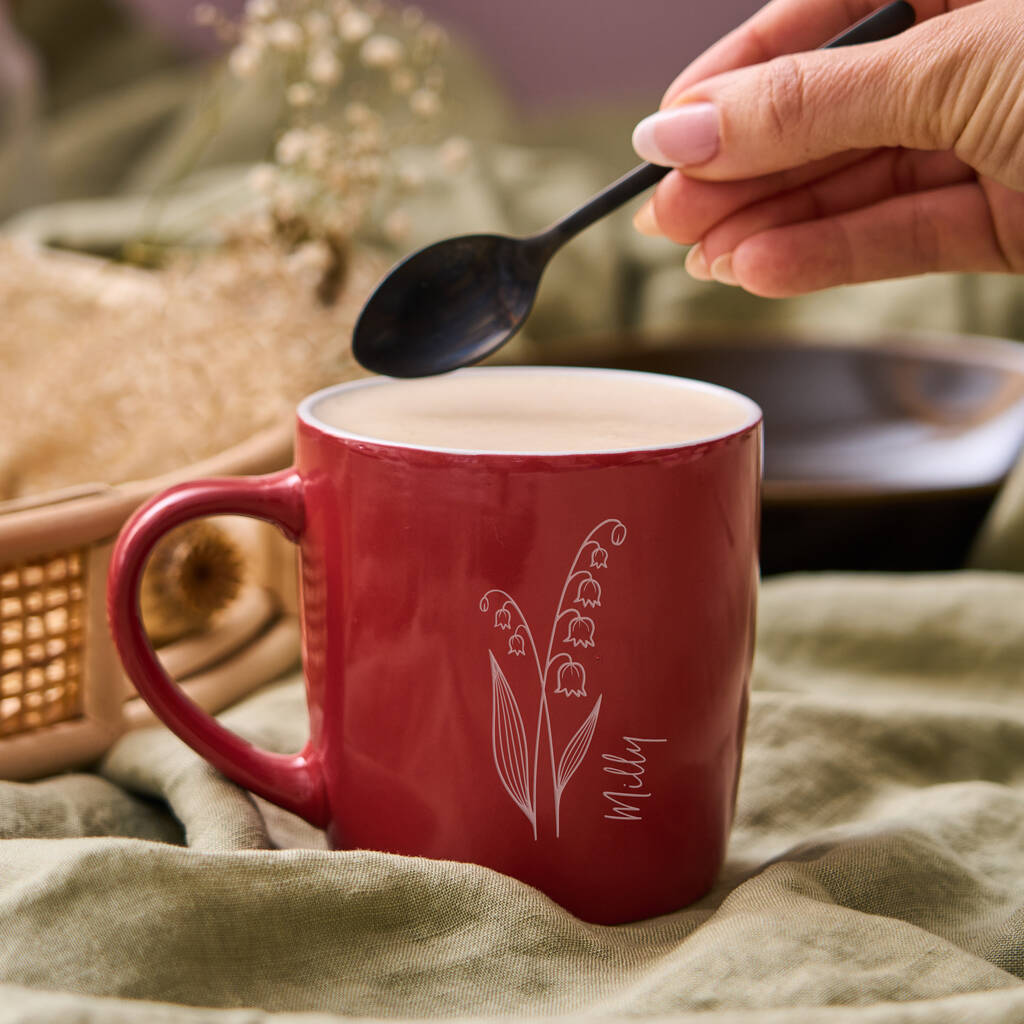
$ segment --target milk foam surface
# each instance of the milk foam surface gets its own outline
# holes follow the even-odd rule
[[[311,408],[315,417],[330,427],[371,439],[435,448],[498,452],[593,452],[637,448],[666,447],[732,433],[751,423],[757,414],[754,405],[731,393],[653,374],[608,371],[487,368],[411,380],[378,380],[325,396]]]

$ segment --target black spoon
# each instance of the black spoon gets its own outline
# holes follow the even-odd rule
[[[624,176],[579,208],[540,234],[523,238],[481,234],[456,237],[435,243],[400,261],[379,284],[363,308],[354,329],[353,348],[357,361],[369,370],[396,377],[417,377],[441,373],[479,361],[500,347],[519,330],[531,310],[543,270],[555,251],[579,232],[658,182],[671,168],[644,163]],[[863,19],[823,46],[832,48],[879,40],[896,35],[915,23],[915,10],[904,0],[896,0]]]

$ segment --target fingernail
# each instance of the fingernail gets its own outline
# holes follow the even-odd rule
[[[634,227],[639,233],[647,236],[658,237],[663,236],[658,224],[653,209],[653,204],[648,200],[636,213],[633,218],[633,223]]]
[[[633,132],[632,145],[639,156],[655,164],[674,166],[690,166],[706,162],[717,153],[719,146],[719,121],[717,109],[711,103],[690,103],[653,114],[640,121]]]
[[[697,280],[706,281],[712,280],[712,276],[709,270],[708,265],[702,247],[701,243],[698,242],[691,247],[685,259],[685,268],[689,274]]]
[[[711,263],[710,270],[711,277],[716,281],[723,284],[735,286],[739,283],[733,271],[731,253],[727,253],[719,256]]]

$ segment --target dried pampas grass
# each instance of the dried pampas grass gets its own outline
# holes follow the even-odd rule
[[[302,248],[288,255],[270,244],[232,247],[157,272],[0,241],[0,411],[0,501],[90,482],[116,483],[152,477],[212,455],[292,415],[297,400],[314,389],[361,374],[350,353],[351,329],[362,303],[384,267],[369,257],[352,256],[338,301],[326,306],[313,299],[324,254]]]

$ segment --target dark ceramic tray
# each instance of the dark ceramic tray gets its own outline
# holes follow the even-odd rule
[[[603,339],[586,348],[591,355],[575,364],[628,368],[698,378],[731,387],[756,400],[765,413],[765,473],[761,568],[766,573],[811,569],[937,569],[961,566],[978,528],[1024,444],[1024,344],[988,338],[895,334],[843,342],[809,334],[736,333],[693,333],[647,338]]]

